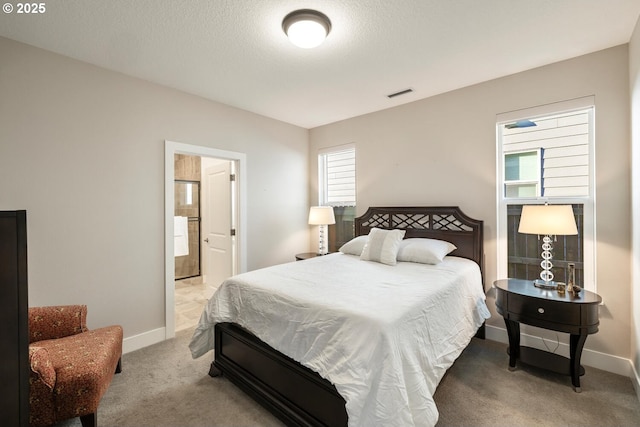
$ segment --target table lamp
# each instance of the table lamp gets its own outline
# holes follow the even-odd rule
[[[335,224],[335,219],[333,207],[329,206],[314,206],[310,208],[308,221],[309,225],[319,225],[319,255],[327,255],[328,250],[325,244],[325,235],[327,231],[327,225],[331,224]]]
[[[578,234],[573,210],[571,205],[546,205],[527,205],[523,206],[518,232],[526,234],[535,234],[543,236],[542,251],[542,257],[540,279],[534,280],[534,286],[544,289],[557,289],[557,282],[553,281],[554,276],[550,269],[553,267],[552,260],[552,242],[557,235],[574,235]]]

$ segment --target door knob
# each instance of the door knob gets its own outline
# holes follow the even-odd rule
[[[205,237],[204,242],[208,243],[210,241],[208,240],[210,239],[206,238]]]

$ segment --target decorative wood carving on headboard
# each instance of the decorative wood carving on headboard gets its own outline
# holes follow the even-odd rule
[[[371,228],[392,229],[401,229],[406,231],[405,238],[431,238],[449,241],[454,244],[457,248],[451,255],[467,258],[477,262],[483,272],[483,221],[474,219],[463,213],[459,207],[370,207],[363,215],[355,219],[355,232],[357,236],[368,234]]]

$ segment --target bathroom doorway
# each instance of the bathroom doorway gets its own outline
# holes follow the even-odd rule
[[[166,310],[165,338],[173,337],[177,331],[195,326],[206,301],[225,278],[246,270],[244,235],[244,181],[241,175],[245,161],[245,154],[165,141],[165,188]]]
[[[174,198],[175,206],[174,231],[175,285],[175,332],[194,327],[198,322],[205,304],[223,281],[235,273],[234,263],[235,237],[235,162],[230,160],[182,154],[174,154],[174,175],[175,185]]]

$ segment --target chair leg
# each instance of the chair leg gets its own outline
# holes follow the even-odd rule
[[[122,361],[120,357],[119,359],[116,368],[115,373],[121,373],[122,371]]]
[[[80,417],[82,427],[97,427],[97,413],[92,413]]]

